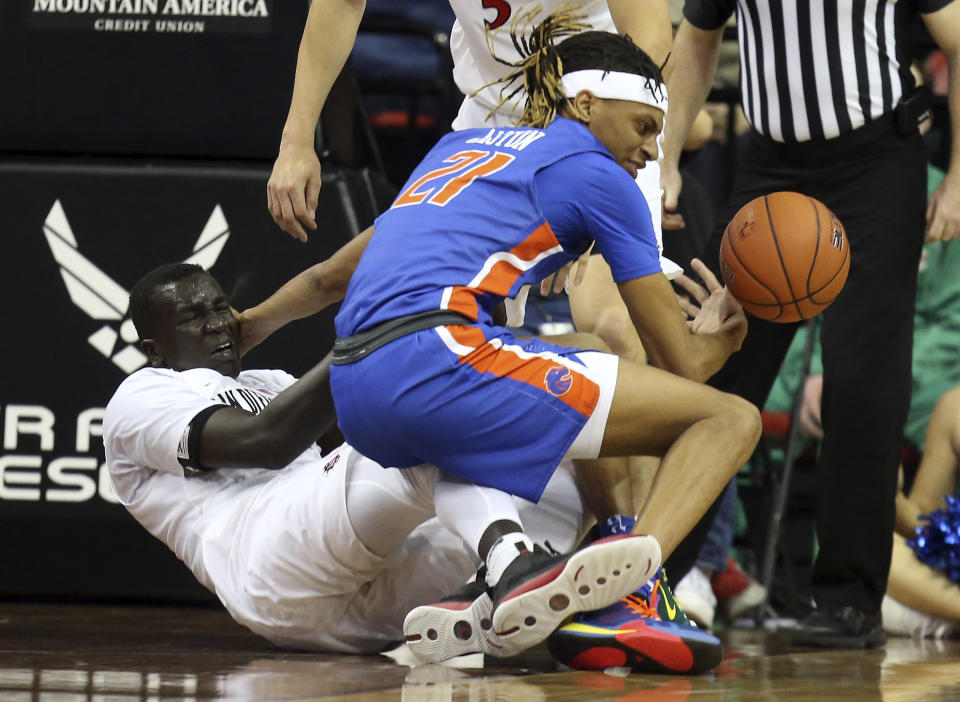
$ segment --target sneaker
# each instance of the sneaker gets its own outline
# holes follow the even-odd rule
[[[502,575],[493,593],[493,629],[506,650],[512,652],[493,655],[511,655],[537,644],[549,636],[565,618],[577,612],[599,609],[615,602],[648,581],[660,564],[660,546],[653,536],[628,534],[607,537],[571,554],[550,556],[539,550],[519,555]]]
[[[886,638],[879,615],[869,614],[852,606],[834,607],[820,607],[796,624],[792,632],[793,644],[832,648],[872,648],[885,645]]]
[[[499,638],[493,630],[491,616],[493,605],[481,572],[475,581],[468,583],[451,595],[437,603],[420,606],[410,611],[404,619],[403,630],[408,647],[418,661],[422,663],[432,663],[475,652],[498,656],[512,655],[504,650]]]
[[[957,623],[943,618],[921,612],[905,605],[887,595],[883,600],[881,608],[884,632],[897,636],[905,636],[921,639],[928,638],[938,640],[949,638],[958,632],[960,628]]]
[[[711,670],[722,661],[723,647],[719,639],[691,624],[681,624],[678,620],[664,621],[658,613],[661,608],[684,615],[677,605],[667,606],[660,577],[648,587],[646,596],[637,592],[602,610],[577,614],[548,638],[548,648],[559,661],[572,668],[582,670],[599,670],[614,667],[626,667],[637,673],[670,673],[694,675]],[[651,602],[650,592],[657,601]]]
[[[711,587],[717,601],[717,605],[728,621],[732,622],[748,611],[760,605],[766,600],[767,592],[764,587],[742,570],[734,558],[728,557],[724,571],[717,571],[711,579]]]
[[[715,616],[717,601],[710,582],[705,573],[698,567],[694,567],[678,582],[675,592],[676,598],[689,618],[693,620],[703,629],[710,630]]]
[[[650,581],[635,592],[634,596],[644,599],[655,612],[659,619],[665,622],[671,622],[684,626],[696,626],[688,617],[668,584],[665,570],[661,566]]]

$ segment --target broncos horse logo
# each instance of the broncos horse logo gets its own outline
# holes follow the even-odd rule
[[[545,373],[544,380],[544,384],[547,390],[553,395],[558,397],[564,395],[571,389],[573,382],[573,376],[569,369],[562,366],[554,366]]]

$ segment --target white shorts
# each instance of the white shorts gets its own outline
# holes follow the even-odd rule
[[[375,555],[361,543],[351,524],[346,507],[347,485],[354,480],[374,480],[400,495],[411,492],[410,470],[385,469],[345,444],[327,456],[322,464],[297,465],[283,471],[262,490],[241,529],[240,538],[233,538],[229,582],[217,582],[217,593],[235,620],[279,646],[349,653],[373,653],[402,640],[402,619],[411,608],[444,598],[472,577],[478,565],[460,539],[432,519],[421,525],[386,558]],[[559,551],[568,551],[578,543],[586,512],[570,461],[560,464],[537,505],[516,498],[525,531],[538,543],[546,542]]]

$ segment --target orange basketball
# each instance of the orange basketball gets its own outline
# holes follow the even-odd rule
[[[812,317],[828,307],[843,288],[850,266],[850,247],[842,224],[828,208],[816,199],[796,192],[781,191],[756,198],[740,209],[727,226],[722,239],[719,262],[724,282],[746,311],[760,318],[776,322],[795,322]]]

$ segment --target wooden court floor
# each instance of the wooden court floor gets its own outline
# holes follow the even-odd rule
[[[279,650],[233,623],[223,611],[209,608],[0,603],[0,702],[120,702],[176,700],[313,700],[353,702],[538,702],[547,700],[631,702],[796,701],[823,702],[831,700],[901,702],[960,701],[960,643],[891,639],[886,648],[872,651],[824,651],[791,647],[785,633],[742,630],[725,631],[726,657],[717,671],[697,678],[589,673],[559,669],[542,646],[508,661],[487,659],[484,667],[458,669],[442,666],[405,667],[384,656],[320,655]]]

